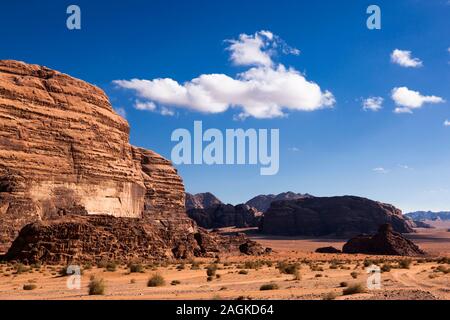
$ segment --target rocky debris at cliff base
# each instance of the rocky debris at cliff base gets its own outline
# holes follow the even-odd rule
[[[418,246],[398,233],[393,230],[392,226],[388,224],[385,224],[379,227],[378,233],[372,236],[368,235],[359,235],[349,240],[343,247],[343,253],[358,254],[389,255],[408,256],[420,256],[426,254]]]
[[[4,257],[8,261],[14,260],[26,263],[34,263],[65,264],[73,262],[97,262],[105,259],[111,261],[129,262],[139,260],[189,259],[195,257],[213,257],[222,252],[258,255],[265,253],[263,247],[243,235],[227,237],[211,234],[200,228],[196,230],[190,227],[191,232],[186,232],[189,228],[173,229],[180,228],[179,222],[172,225],[159,225],[155,221],[150,222],[132,218],[117,218],[109,216],[73,216],[51,221],[33,223],[25,226],[21,231]],[[185,223],[192,226],[192,222],[188,218]]]

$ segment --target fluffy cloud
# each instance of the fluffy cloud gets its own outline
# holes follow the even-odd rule
[[[450,126],[450,121],[449,120],[445,120],[444,122],[444,126]]]
[[[415,68],[420,67],[424,64],[423,63],[420,59],[411,57],[411,51],[410,51],[395,49],[391,54],[391,61],[403,67],[408,67]]]
[[[382,167],[376,167],[378,168],[373,168],[372,171],[375,171],[373,172],[384,174],[389,172],[389,171]]]
[[[366,110],[375,111],[379,111],[382,107],[382,106],[384,99],[381,97],[370,97],[368,98],[363,100],[363,109]]]
[[[183,108],[206,113],[220,113],[232,108],[239,108],[242,112],[237,116],[241,119],[250,116],[257,118],[269,118],[285,116],[285,110],[292,110],[311,111],[327,107],[332,107],[335,102],[332,92],[322,90],[318,84],[308,80],[298,71],[273,62],[272,57],[276,51],[275,48],[279,48],[286,53],[298,54],[298,50],[289,47],[279,38],[268,31],[261,31],[253,35],[240,35],[238,40],[229,40],[230,45],[228,49],[231,53],[231,59],[234,64],[252,66],[247,70],[233,77],[223,74],[205,74],[184,83],[179,83],[171,78],[161,78],[150,80],[134,79],[113,81],[119,87],[135,91],[140,98],[150,103],[171,107]]]
[[[423,96],[420,92],[411,90],[406,87],[399,87],[392,90],[391,96],[397,107],[393,112],[400,113],[412,113],[412,110],[420,108],[426,103],[430,103],[434,104],[439,103],[443,103],[445,100],[440,97],[436,96]]]

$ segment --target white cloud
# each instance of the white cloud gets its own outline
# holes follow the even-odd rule
[[[402,164],[398,165],[400,168],[407,170],[408,170],[412,168],[407,165],[400,165]]]
[[[156,110],[156,106],[155,103],[151,102],[146,102],[136,101],[134,106],[137,110],[141,110],[152,111]]]
[[[233,77],[223,74],[205,74],[184,83],[180,83],[170,78],[147,80],[136,79],[113,81],[119,87],[135,91],[140,98],[161,105],[180,108],[184,108],[205,113],[220,113],[232,108],[238,108],[242,110],[238,117],[243,119],[249,116],[257,118],[271,118],[284,116],[286,110],[310,111],[333,106],[335,102],[332,92],[322,90],[318,84],[307,80],[303,74],[292,68],[286,68],[283,64],[274,64],[271,58],[273,48],[268,51],[262,51],[266,47],[259,44],[262,40],[282,43],[281,39],[267,31],[261,31],[252,36],[242,35],[232,43],[229,49],[232,53],[232,61],[237,64],[244,65],[257,65]],[[252,51],[254,55],[247,54]]]
[[[403,67],[410,67],[415,68],[420,67],[424,64],[423,63],[420,59],[411,57],[411,51],[410,51],[395,49],[391,54],[391,62],[395,63]]]
[[[370,97],[368,98],[363,100],[363,108],[364,110],[379,111],[381,108],[382,110],[382,105],[384,100],[382,97]]]
[[[297,147],[290,147],[288,150],[292,152],[300,152],[300,149]]]
[[[444,126],[450,126],[450,121],[449,120],[445,120],[444,122]]]
[[[394,112],[399,113],[412,113],[412,110],[420,108],[426,103],[436,104],[437,103],[442,103],[446,101],[442,98],[437,96],[423,96],[420,92],[411,90],[406,87],[399,87],[393,89],[391,93],[391,97],[397,106]]]
[[[116,107],[118,108],[114,108],[114,110],[117,114],[126,119],[126,111],[125,109],[121,107]]]
[[[160,112],[161,115],[166,116],[174,116],[175,114],[175,112],[174,111],[170,109],[165,107],[161,107]]]
[[[384,169],[386,168],[380,167],[376,167],[378,168],[373,168],[372,171],[374,171],[374,172],[383,174],[388,173],[388,170]]]

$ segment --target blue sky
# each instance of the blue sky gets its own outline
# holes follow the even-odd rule
[[[106,91],[115,109],[124,110],[131,127],[131,143],[150,148],[169,158],[174,143],[169,138],[175,128],[192,129],[194,120],[202,120],[204,128],[280,128],[280,171],[275,176],[259,176],[259,166],[222,166],[190,165],[177,167],[189,192],[211,191],[225,202],[238,203],[262,193],[277,193],[289,190],[323,196],[352,194],[394,204],[405,211],[418,210],[450,210],[450,127],[443,124],[450,119],[450,3],[446,0],[346,1],[236,1],[140,1],[130,0],[110,4],[106,1],[34,1],[4,3],[0,12],[0,58],[20,60],[48,66],[97,85]],[[284,116],[257,118],[250,114],[243,120],[236,121],[236,116],[250,108],[229,107],[223,113],[198,112],[198,107],[167,104],[142,98],[135,90],[128,90],[113,84],[114,80],[171,78],[181,85],[201,75],[222,74],[234,79],[254,66],[237,63],[231,59],[228,39],[237,40],[242,33],[252,37],[263,29],[277,36],[278,49],[282,44],[300,50],[299,54],[275,54],[270,56],[274,69],[281,64],[319,86],[322,94],[328,90],[336,100],[332,107],[312,106],[317,110],[306,112],[294,101],[291,110],[280,109]],[[66,7],[71,4],[79,4],[82,14],[82,30],[71,31],[66,28]],[[372,3],[381,7],[382,30],[368,30],[366,26],[366,9]],[[363,110],[363,100],[370,97],[384,98],[380,111]],[[136,100],[156,103],[155,111],[135,110]],[[408,88],[407,92],[400,92],[395,101],[391,96],[393,88]],[[395,49],[402,50],[394,63],[391,55]],[[419,107],[403,107],[417,103],[417,99],[426,101]],[[394,113],[395,108],[406,109],[412,113]],[[161,115],[165,107],[174,115]],[[415,98],[413,91],[420,92],[421,96]],[[404,67],[412,61],[415,67]]]

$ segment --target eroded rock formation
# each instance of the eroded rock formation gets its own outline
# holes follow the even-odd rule
[[[388,255],[409,256],[419,256],[425,254],[420,248],[411,241],[405,238],[399,233],[395,232],[390,224],[385,224],[381,226],[376,234],[372,236],[368,235],[360,235],[349,240],[343,247],[343,252],[353,254],[357,253],[366,254]]]
[[[187,211],[188,216],[194,220],[200,226],[209,229],[215,228],[232,227],[242,228],[249,227],[257,227],[259,226],[262,214],[256,209],[244,204],[237,205],[237,206],[221,204],[217,204],[207,208],[193,209]]]
[[[276,201],[285,200],[292,200],[310,197],[312,197],[311,195],[291,192],[284,192],[276,195],[272,194],[266,195],[259,195],[246,202],[246,204],[257,209],[257,211],[264,212],[268,210],[272,202]]]
[[[185,203],[186,207],[186,210],[197,209],[203,209],[211,207],[217,205],[223,204],[216,196],[209,192],[205,192],[207,193],[198,193],[194,195],[189,193],[186,193],[186,199]]]
[[[413,232],[410,221],[404,219],[400,210],[391,205],[382,203],[359,197],[349,196],[341,197],[313,197],[294,200],[289,200],[272,202],[271,206],[264,216],[261,229],[262,232],[267,234],[284,235],[322,236],[351,237],[362,233],[371,234],[375,233],[380,225],[386,223],[390,223],[396,232],[406,233]]]
[[[181,179],[169,161],[151,151],[131,146],[129,142],[129,127],[127,121],[115,113],[103,91],[85,82],[47,68],[15,61],[0,61],[0,252],[5,252],[24,225],[34,223],[23,229],[8,254],[10,258],[50,257],[50,261],[60,260],[73,254],[78,257],[91,257],[105,255],[171,257],[181,257],[218,250],[214,240],[196,226],[186,215],[184,187]],[[243,243],[234,243],[237,249]]]

